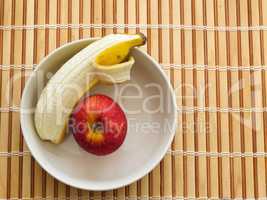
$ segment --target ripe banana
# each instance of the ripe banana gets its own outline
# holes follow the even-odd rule
[[[134,61],[133,57],[129,56],[129,51],[131,47],[143,45],[146,42],[144,34],[129,35],[123,34],[115,34],[106,36],[83,49],[64,64],[52,77],[48,82],[46,86],[41,93],[36,107],[34,120],[37,132],[41,139],[50,141],[53,143],[59,143],[64,139],[66,126],[68,120],[73,108],[78,101],[84,94],[88,90],[101,81],[115,83],[123,82],[130,79],[130,71]]]

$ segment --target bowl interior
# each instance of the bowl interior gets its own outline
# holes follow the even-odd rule
[[[57,50],[45,59],[38,67],[35,72],[29,79],[25,88],[21,104],[22,109],[21,120],[24,137],[33,155],[40,165],[56,178],[70,185],[84,189],[99,190],[113,189],[130,183],[140,178],[150,171],[161,159],[166,152],[173,137],[176,120],[176,113],[174,100],[172,91],[166,78],[157,63],[139,49],[133,49],[132,54],[136,60],[131,73],[131,81],[116,85],[97,85],[90,93],[100,93],[108,95],[118,102],[125,112],[127,116],[128,124],[128,129],[126,139],[120,148],[112,154],[105,156],[96,156],[88,153],[81,149],[75,141],[72,135],[67,136],[63,143],[59,145],[55,145],[50,143],[41,141],[37,135],[35,130],[33,118],[34,116],[33,111],[44,84],[39,84],[41,79],[45,79],[53,73],[68,59],[82,48],[94,40],[86,39],[88,40],[79,41],[66,45]]]

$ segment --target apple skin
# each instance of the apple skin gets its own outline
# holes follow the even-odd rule
[[[68,129],[70,133],[72,133],[76,141],[82,148],[91,153],[97,155],[106,155],[111,153],[118,149],[124,141],[127,131],[127,120],[125,115],[123,111],[120,106],[109,97],[105,95],[99,94],[87,96],[82,99],[78,103],[75,107],[70,117],[68,125]]]

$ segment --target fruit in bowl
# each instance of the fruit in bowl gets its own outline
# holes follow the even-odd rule
[[[124,140],[126,135],[127,129],[127,120],[125,115],[123,111],[120,106],[109,97],[105,95],[97,94],[98,95],[87,96],[78,103],[74,109],[69,121],[68,127],[69,131],[74,137],[78,144],[87,151],[94,154],[99,155],[105,155],[113,152],[120,147]]]
[[[38,134],[42,140],[46,140],[56,144],[61,143],[64,139],[66,134],[67,124],[74,107],[81,97],[94,86],[102,82],[115,84],[124,82],[130,79],[130,75],[131,69],[134,63],[134,58],[128,54],[131,48],[145,44],[146,40],[145,36],[142,34],[129,35],[125,34],[113,34],[104,37],[94,42],[83,49],[66,62],[51,78],[43,90],[38,100],[34,116],[35,126]],[[79,144],[88,151],[99,155],[111,153],[121,145],[125,136],[127,128],[125,116],[119,106],[116,104],[112,112],[116,111],[119,115],[112,115],[115,118],[110,122],[123,123],[123,131],[118,134],[114,132],[107,132],[101,129],[97,123],[91,122],[90,127],[92,130],[89,134],[85,134],[88,140],[82,140],[94,144],[103,140],[104,142],[102,145],[92,147],[92,145],[86,145],[82,142],[81,135],[74,133],[75,137]],[[102,105],[101,109],[105,107],[108,102],[111,103],[111,99],[101,96],[91,98],[100,99]],[[108,138],[117,135],[118,139],[102,140],[99,138]],[[93,117],[99,117],[99,114],[94,114]],[[102,134],[92,134],[92,133],[105,132]],[[107,112],[104,116],[112,116]],[[107,148],[103,144],[107,144]],[[89,97],[89,102],[91,102]]]
[[[159,64],[154,59],[139,48],[131,49],[130,56],[134,57],[135,63],[131,71],[131,84],[133,83],[140,87],[143,95],[140,99],[129,99],[117,101],[118,98],[112,98],[121,105],[127,115],[128,126],[126,138],[121,146],[113,153],[106,156],[97,157],[88,153],[81,149],[72,135],[64,138],[63,142],[59,145],[41,140],[35,126],[33,108],[35,108],[41,93],[37,91],[37,84],[43,90],[45,86],[42,82],[39,75],[45,75],[59,70],[64,64],[68,60],[77,54],[80,50],[99,40],[92,37],[68,43],[57,49],[47,56],[41,63],[36,66],[35,71],[28,79],[24,89],[21,104],[21,113],[20,111],[22,133],[32,155],[42,168],[54,177],[64,183],[80,189],[94,191],[115,189],[129,184],[139,179],[147,174],[159,163],[169,148],[175,133],[175,129],[177,122],[177,114],[175,94],[166,75]],[[154,98],[150,101],[153,106],[163,106],[163,113],[160,109],[152,114],[141,108],[139,113],[133,114],[125,111],[131,111],[143,104],[144,100],[155,95],[160,95],[160,98]],[[94,89],[94,94],[99,93],[114,97],[113,86],[107,87],[101,84]],[[118,89],[118,93],[128,97],[135,96],[138,92],[133,88],[128,88],[126,92],[123,85],[119,86],[114,85]],[[154,89],[150,87],[146,88],[144,86],[151,83],[159,85],[163,90]],[[153,129],[147,126],[148,122],[152,122]],[[143,124],[146,129],[142,132]],[[72,69],[76,68],[74,65]],[[72,112],[73,108],[69,111]]]

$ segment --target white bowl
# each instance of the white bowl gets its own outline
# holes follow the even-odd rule
[[[21,126],[25,140],[32,154],[38,163],[49,173],[57,179],[67,184],[81,189],[92,190],[106,190],[113,189],[127,185],[139,179],[151,171],[161,160],[169,148],[175,133],[177,119],[175,96],[168,79],[158,63],[152,58],[144,52],[137,48],[133,49],[131,53],[134,57],[136,62],[132,69],[131,82],[121,84],[114,86],[97,86],[92,92],[102,93],[112,97],[117,101],[126,112],[128,123],[128,129],[126,139],[120,148],[112,154],[105,156],[96,156],[88,153],[79,147],[72,135],[69,135],[61,145],[55,145],[41,140],[37,135],[34,123],[34,109],[41,91],[45,84],[40,84],[43,79],[42,73],[48,76],[58,70],[62,64],[81,49],[97,39],[95,38],[71,42],[55,50],[40,63],[29,78],[24,89],[21,104]]]

